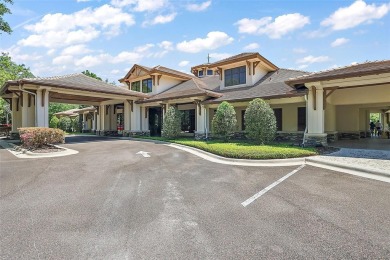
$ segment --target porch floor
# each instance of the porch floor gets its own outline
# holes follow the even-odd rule
[[[341,148],[362,149],[377,150],[381,150],[390,151],[390,139],[386,139],[377,137],[370,137],[368,138],[362,138],[358,140],[339,140],[332,143],[329,143],[330,146]]]

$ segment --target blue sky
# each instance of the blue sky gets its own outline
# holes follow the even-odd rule
[[[80,72],[87,69],[110,81],[115,81],[125,75],[129,68],[135,63],[147,66],[161,65],[189,73],[191,66],[207,62],[207,54],[211,55],[211,62],[243,52],[258,52],[279,67],[312,71],[317,71],[369,60],[381,60],[390,58],[390,2],[382,1],[354,1],[324,0],[320,1],[300,0],[235,0],[113,0],[109,1],[97,0],[73,0],[61,1],[19,0],[9,7],[13,14],[4,16],[14,30],[11,35],[1,34],[1,51],[10,53],[14,61],[26,64],[36,76],[52,76]]]

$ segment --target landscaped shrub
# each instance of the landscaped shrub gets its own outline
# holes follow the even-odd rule
[[[18,128],[19,132],[21,141],[23,146],[27,148],[38,148],[49,144],[64,143],[65,137],[65,132],[59,129],[54,128],[36,127],[28,127],[24,128]]]
[[[59,128],[64,131],[66,132],[70,132],[71,131],[71,127],[72,123],[70,118],[68,117],[61,117],[58,124],[58,128]]]
[[[213,134],[219,135],[221,136],[226,140],[228,139],[230,134],[234,132],[236,129],[237,123],[236,114],[233,106],[227,102],[225,101],[219,105],[215,114],[212,121],[212,126]]]
[[[162,130],[162,136],[168,138],[174,138],[178,136],[180,134],[181,130],[181,112],[177,109],[176,108],[171,106],[172,107],[169,107],[164,117],[164,120]]]
[[[245,130],[247,133],[247,137],[261,144],[267,143],[275,139],[276,131],[276,119],[273,111],[270,107],[268,103],[261,99],[257,98],[250,102],[246,110],[245,115]]]
[[[49,123],[49,127],[52,128],[57,128],[59,123],[59,119],[55,116],[52,116],[52,117]]]

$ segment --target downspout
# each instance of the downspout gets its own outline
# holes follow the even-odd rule
[[[35,106],[35,126],[36,128],[38,124],[37,121],[38,123],[37,116],[38,116],[37,109],[38,109],[37,102],[37,97],[36,93],[31,92],[23,89],[22,86],[23,85],[21,81],[19,79],[18,83],[19,81],[19,90],[26,93],[30,94],[34,96]],[[26,105],[25,103],[24,105]]]
[[[306,106],[306,124],[305,128],[302,142],[301,146],[304,147],[306,139],[306,134],[308,130],[308,98],[306,93],[304,97],[305,98]]]

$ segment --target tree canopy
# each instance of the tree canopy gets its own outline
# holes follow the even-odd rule
[[[12,30],[8,23],[8,22],[5,21],[3,17],[6,14],[11,14],[11,13],[10,9],[5,5],[8,4],[13,4],[13,0],[1,0],[0,5],[0,34],[2,34],[2,32],[5,32],[9,34],[13,31]]]
[[[102,78],[98,77],[95,73],[88,71],[90,70],[86,70],[82,72],[83,74],[92,78],[94,78],[98,80],[102,81]]]

